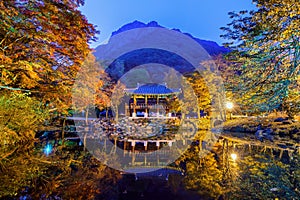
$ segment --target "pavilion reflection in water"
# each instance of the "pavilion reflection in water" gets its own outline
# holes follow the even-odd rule
[[[168,88],[166,84],[148,83],[146,84],[139,85],[135,88],[129,88],[125,89],[125,93],[131,95],[129,102],[125,106],[125,115],[132,118],[136,118],[140,117],[145,118],[156,118],[160,117],[169,118],[174,118],[176,113],[173,113],[168,104],[168,100],[175,100],[177,95],[182,91],[179,89],[172,89]]]
[[[86,146],[89,151],[97,157],[102,156],[105,154],[108,155],[109,160],[104,162],[110,166],[118,165],[122,169],[126,171],[133,170],[138,167],[140,171],[142,167],[145,172],[152,171],[158,167],[164,167],[171,163],[180,156],[180,152],[188,147],[193,142],[196,131],[197,133],[197,128],[192,121],[188,120],[178,129],[174,129],[155,134],[155,136],[147,137],[146,132],[141,125],[136,129],[128,132],[127,126],[131,126],[139,121],[148,121],[148,119],[142,118],[133,121],[128,118],[122,122],[111,126],[110,130],[105,130],[105,124],[102,119],[90,121],[91,125],[88,129],[84,126],[84,122],[82,120],[82,126],[76,126],[76,129],[81,136],[81,140],[86,140]],[[203,150],[210,147],[204,145],[205,141],[203,141]],[[117,162],[116,164],[111,164],[112,161]],[[175,120],[169,119],[170,123]]]

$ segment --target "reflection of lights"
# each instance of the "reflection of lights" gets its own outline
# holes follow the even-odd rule
[[[231,157],[233,160],[234,162],[237,158],[237,154],[233,153],[232,152]]]
[[[44,149],[44,155],[45,153],[47,157],[52,151],[52,149],[53,149],[51,144],[47,144]]]
[[[232,109],[234,105],[233,104],[232,102],[226,102],[226,108],[230,110],[231,109]]]

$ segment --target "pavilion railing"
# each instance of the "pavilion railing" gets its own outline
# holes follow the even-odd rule
[[[135,107],[137,109],[167,109],[168,107],[167,105],[163,104],[145,104],[143,103],[135,105],[132,103],[131,102],[131,107],[133,108]]]

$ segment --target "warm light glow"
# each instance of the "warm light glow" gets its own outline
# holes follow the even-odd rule
[[[237,158],[237,154],[233,153],[232,152],[231,157],[233,160],[234,162]]]
[[[228,109],[232,109],[233,107],[233,103],[231,102],[227,102],[226,105],[227,110]]]

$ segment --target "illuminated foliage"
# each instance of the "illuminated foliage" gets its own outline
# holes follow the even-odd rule
[[[299,28],[300,22],[300,2],[295,0],[272,0],[270,1],[256,0],[254,2],[258,9],[254,11],[242,11],[237,13],[233,12],[229,13],[230,17],[234,20],[228,26],[222,29],[226,32],[223,37],[233,42],[226,44],[233,50],[228,57],[229,61],[232,61],[232,67],[235,72],[233,79],[237,81],[239,85],[232,90],[239,95],[239,99],[241,103],[252,106],[252,111],[269,111],[275,109],[283,109],[290,111],[299,109],[298,103],[300,98],[294,98],[300,94],[297,85],[297,80],[299,76],[300,46],[300,32]],[[291,108],[287,110],[287,106]]]
[[[115,113],[115,121],[118,121],[119,113],[119,107],[122,102],[123,99],[125,95],[124,91],[125,87],[126,86],[119,81],[116,85],[115,83],[114,89],[112,90],[112,94],[110,98],[110,102],[111,106],[113,109]]]
[[[266,155],[251,155],[253,156],[248,156],[242,159],[239,164],[241,166],[240,173],[240,177],[236,183],[238,190],[231,192],[231,197],[239,199],[274,199],[276,198],[291,199],[299,197],[300,194],[298,190],[299,185],[300,181],[299,176],[300,171],[299,170],[299,156],[296,155],[293,160],[288,163],[284,163],[278,159],[270,158]]]
[[[223,192],[223,190],[221,184],[222,172],[218,167],[217,163],[213,156],[213,154],[208,154],[205,158],[201,159],[191,160],[187,163],[187,176],[185,180],[185,184],[187,188],[188,189],[192,190],[196,190],[197,192],[203,196],[205,196],[213,198],[218,198]]]
[[[41,1],[25,0],[15,1],[0,1],[1,22],[0,31],[0,67],[1,85],[32,90],[32,94],[38,97],[44,101],[50,101],[61,110],[66,109],[66,104],[70,104],[70,86],[74,83],[74,79],[81,64],[89,52],[88,42],[93,39],[96,32],[94,26],[88,23],[85,17],[77,10],[78,6],[82,5],[83,1],[65,0],[67,1]]]
[[[73,96],[73,101],[74,109],[80,111],[84,110],[87,118],[89,112],[89,108],[93,108],[96,106],[103,107],[106,103],[107,98],[104,98],[105,94],[102,90],[106,76],[106,75],[99,64],[96,60],[93,54],[89,54],[83,63],[79,72],[78,73],[72,92]]]
[[[0,192],[0,197],[3,195],[13,194],[21,187],[28,182],[27,178],[31,177],[39,176],[39,171],[38,173],[39,166],[33,166],[31,169],[31,162],[26,159],[30,157],[28,154],[33,148],[35,133],[41,126],[48,117],[47,112],[43,109],[43,105],[35,99],[30,97],[26,94],[19,93],[4,94],[0,99],[0,171],[2,183],[0,187]]]
[[[0,140],[0,144],[2,149],[13,148],[18,148],[18,145],[22,145],[23,143],[30,142],[34,137],[35,133],[40,127],[47,118],[48,116],[47,112],[43,109],[43,105],[34,99],[30,97],[26,94],[18,93],[4,94],[0,99],[0,133],[1,131]],[[1,157],[3,160],[6,156],[2,154]]]
[[[35,137],[36,132],[43,129],[44,122],[48,120],[48,110],[55,110],[60,113],[66,112],[71,106],[71,89],[81,65],[90,52],[88,43],[95,38],[96,31],[94,26],[88,22],[77,8],[83,4],[83,0],[50,1],[46,0],[12,0],[10,1],[0,1],[0,89],[0,132],[0,178],[2,182],[0,186],[0,199],[16,198],[24,193],[31,195],[36,199],[44,199],[53,196],[55,192],[63,196],[62,182],[69,189],[75,190],[77,186],[87,192],[82,192],[80,197],[79,193],[65,194],[64,199],[77,198],[85,199],[93,198],[90,193],[97,194],[98,186],[92,185],[91,181],[103,177],[104,167],[99,165],[95,171],[89,171],[91,166],[98,163],[94,160],[88,159],[84,161],[84,156],[79,157],[74,152],[64,151],[60,152],[56,148],[62,148],[55,144],[52,150],[44,151]],[[70,176],[71,169],[73,162],[78,164],[78,175]],[[22,188],[29,188],[29,191],[21,192]],[[58,157],[52,157],[55,152]],[[82,183],[78,184],[80,178]],[[82,177],[82,173],[87,176]]]
[[[206,110],[206,111],[210,110],[211,106],[211,97],[208,88],[208,86],[203,78],[199,73],[195,72],[187,76],[187,79],[193,90],[196,96],[197,96],[198,106],[200,110]]]
[[[300,182],[300,167],[299,156],[296,152],[292,154],[284,156],[284,158],[280,159],[271,152],[271,155],[268,153],[261,154],[261,151],[254,150],[250,153],[247,149],[238,152],[236,160],[233,160],[230,154],[226,155],[226,149],[221,150],[220,148],[216,149],[212,152],[200,151],[199,146],[193,146],[191,150],[185,152],[181,158],[186,164],[186,174],[184,179],[185,187],[190,190],[197,191],[202,197],[218,199],[273,199],[277,198],[290,199],[297,199],[300,194],[299,188]]]

